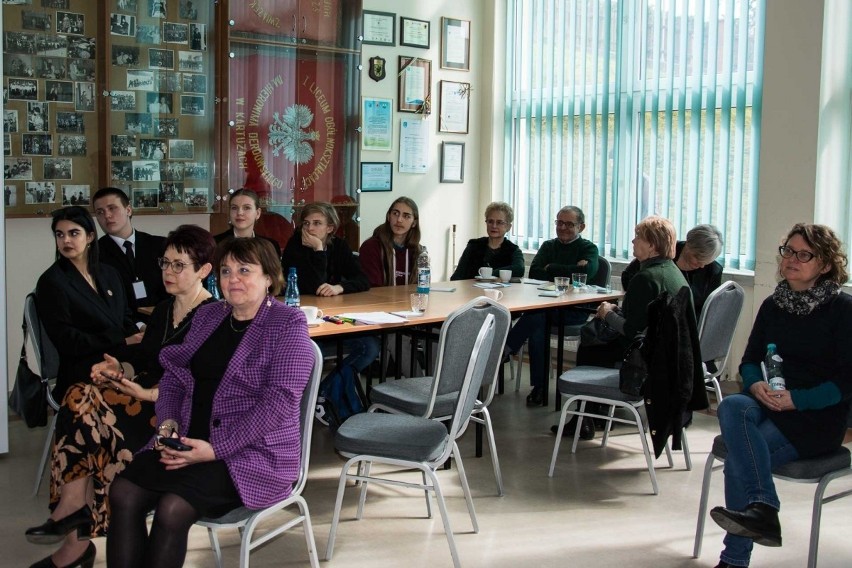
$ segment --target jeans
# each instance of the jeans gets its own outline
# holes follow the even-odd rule
[[[751,396],[744,394],[736,394],[724,398],[717,409],[722,435],[728,451],[724,464],[726,509],[742,511],[751,503],[759,502],[780,510],[780,504],[771,473],[772,469],[797,459],[798,452],[769,418],[769,411]],[[750,538],[727,534],[724,539],[725,546],[720,559],[734,566],[748,566],[753,543]]]
[[[528,350],[530,362],[530,383],[534,390],[543,387],[546,377],[545,368],[545,348],[549,335],[549,330],[546,330],[546,315],[542,312],[524,314],[516,321],[515,325],[511,328],[506,341],[506,345],[513,354],[519,351],[524,342],[528,340]],[[564,325],[580,325],[586,322],[589,316],[588,312],[567,308],[559,310]],[[556,315],[556,322],[560,315]]]
[[[377,358],[380,352],[380,345],[378,339],[372,336],[359,337],[341,340],[344,352],[348,351],[349,353],[342,361],[343,365],[350,365],[354,368],[356,372],[361,372]],[[323,341],[318,343],[324,356],[327,356],[336,354],[336,342],[332,341]]]

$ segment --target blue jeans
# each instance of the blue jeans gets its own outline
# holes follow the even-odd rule
[[[550,333],[546,329],[546,315],[542,312],[523,314],[510,330],[505,344],[513,354],[519,351],[524,342],[528,340],[528,349],[530,364],[530,383],[534,390],[543,387],[546,376],[544,368],[545,362],[545,347]],[[567,308],[560,310],[565,325],[582,325],[588,318],[588,312]],[[553,320],[558,321],[559,315],[555,314]]]
[[[363,336],[360,337],[341,340],[344,352],[348,351],[349,353],[342,361],[343,365],[351,365],[357,372],[361,372],[377,358],[380,352],[380,345],[378,339],[372,336]],[[332,341],[322,341],[318,343],[324,356],[327,356],[336,354],[336,342]]]
[[[724,464],[726,509],[742,511],[751,503],[759,502],[780,510],[780,504],[771,473],[772,469],[797,459],[798,452],[769,418],[769,411],[755,399],[745,394],[736,394],[724,398],[717,409],[722,435],[728,451]],[[750,538],[727,534],[724,539],[725,546],[720,559],[734,566],[748,566],[754,541]]]

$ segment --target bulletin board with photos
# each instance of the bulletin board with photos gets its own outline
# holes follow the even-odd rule
[[[91,195],[103,184],[126,190],[136,213],[209,212],[213,204],[214,124],[213,100],[214,52],[211,44],[214,15],[213,3],[189,0],[3,0],[4,114],[4,202],[7,216],[40,216],[65,205],[90,205]]]

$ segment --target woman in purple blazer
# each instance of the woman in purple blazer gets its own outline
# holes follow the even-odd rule
[[[202,516],[218,516],[242,505],[256,510],[286,498],[298,476],[300,449],[299,421],[301,396],[314,362],[304,314],[275,300],[284,282],[280,262],[271,245],[261,238],[233,239],[221,244],[215,264],[225,301],[199,308],[184,343],[163,349],[160,357],[164,370],[155,411],[161,422],[156,435],[113,484],[110,492],[111,522],[107,543],[107,560],[109,566],[181,566],[184,562],[189,528]],[[183,451],[162,444],[163,437],[181,442]],[[150,534],[146,530],[146,515],[152,508],[155,512]]]

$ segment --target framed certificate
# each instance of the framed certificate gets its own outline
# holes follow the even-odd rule
[[[361,162],[361,169],[360,190],[363,192],[379,192],[392,191],[393,166],[393,162]]]
[[[431,61],[414,57],[399,56],[398,99],[398,112],[420,113],[426,115],[431,113]]]
[[[442,142],[441,153],[441,164],[440,183],[464,183],[464,171],[465,143],[457,142]]]
[[[400,17],[400,45],[425,49],[429,49],[430,45],[430,22],[428,21],[404,17]]]
[[[469,132],[470,83],[447,81],[440,81],[439,132],[460,133],[465,134]]]
[[[396,14],[384,12],[379,12],[367,10],[363,10],[363,44],[395,46],[395,26]]]
[[[470,21],[443,17],[441,21],[441,68],[470,71],[470,50],[471,30]]]
[[[367,151],[392,151],[392,99],[362,97],[362,114],[361,149]]]

